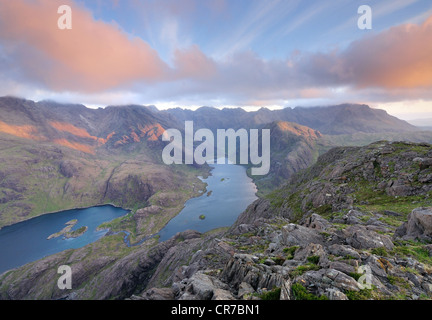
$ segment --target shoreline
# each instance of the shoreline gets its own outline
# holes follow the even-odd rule
[[[11,226],[45,215],[52,214],[69,211],[74,210],[81,210],[88,209],[94,207],[107,206],[111,206],[115,208],[122,209],[127,211],[126,215],[134,210],[131,208],[126,208],[116,205],[112,203],[99,203],[99,204],[83,206],[81,207],[76,207],[54,211],[50,211],[38,214],[22,220],[2,226],[0,226],[0,232],[3,228]],[[203,173],[205,174],[197,176],[194,177],[202,181],[203,180],[208,179],[209,176],[211,176],[211,171],[215,168],[209,165],[208,164],[209,168]],[[204,191],[202,192],[205,193],[207,189],[207,184]],[[200,194],[197,195],[192,197],[193,198],[200,196]]]
[[[111,203],[107,203],[105,204],[101,204],[93,205],[82,207],[75,207],[73,208],[56,211],[52,211],[44,213],[39,214],[35,216],[30,217],[30,218],[19,221],[14,223],[5,225],[1,227],[0,228],[0,232],[3,228],[13,226],[17,224],[21,223],[46,215],[59,213],[76,210],[83,210],[96,207],[110,206],[118,209],[122,209],[127,211],[126,214],[130,213],[133,209],[128,208],[124,208]]]

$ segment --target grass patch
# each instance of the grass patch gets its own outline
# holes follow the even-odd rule
[[[393,285],[397,285],[401,287],[406,289],[410,289],[410,287],[407,281],[404,279],[400,277],[388,275],[387,278],[388,282]]]
[[[320,268],[318,265],[310,263],[307,263],[307,264],[299,266],[294,270],[290,272],[290,275],[293,277],[299,276],[303,274],[308,271],[316,271],[320,269]]]
[[[372,254],[384,257],[387,257],[388,255],[388,254],[385,248],[383,247],[379,247],[377,248],[373,248],[371,251]]]
[[[278,257],[273,257],[272,260],[277,264],[275,265],[279,265],[282,266],[286,259],[280,256],[276,256]]]
[[[315,255],[313,256],[309,256],[307,259],[307,260],[309,263],[317,265],[319,263],[320,257]]]
[[[425,248],[424,244],[420,242],[412,241],[401,241],[397,242],[395,247],[390,254],[394,255],[398,255],[402,257],[411,257],[425,264],[432,266],[432,257],[429,256],[429,252],[427,248]]]
[[[262,300],[280,300],[280,298],[281,288],[275,288],[271,290],[263,293],[258,297]]]
[[[297,251],[298,248],[299,250],[299,246],[291,246],[293,247],[288,247],[283,249],[283,251],[286,255],[286,259],[288,260],[292,260],[296,251]]]
[[[328,299],[325,295],[317,296],[307,291],[307,289],[302,285],[298,283],[294,283],[291,288],[294,300],[328,300]]]
[[[320,215],[324,217],[325,217],[332,213],[333,209],[331,204],[327,204],[323,205],[314,209],[315,212]]]
[[[355,291],[349,290],[345,292],[345,293],[349,300],[368,300],[372,299],[373,295],[372,294],[372,289],[361,289],[363,290]]]
[[[358,273],[354,272],[350,272],[352,273],[349,273],[349,277],[350,276],[357,281],[359,280],[359,279],[363,274]]]

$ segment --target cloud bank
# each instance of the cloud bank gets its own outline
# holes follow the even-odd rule
[[[353,100],[363,97],[363,101],[394,101],[402,99],[432,99],[432,15],[420,24],[401,24],[380,33],[374,33],[352,43],[345,49],[326,52],[293,52],[285,59],[275,59],[265,60],[252,51],[236,52],[216,60],[202,51],[198,45],[194,44],[186,48],[178,48],[173,51],[171,61],[164,61],[148,43],[123,31],[118,25],[94,19],[90,11],[70,0],[60,3],[71,5],[73,12],[73,30],[58,30],[57,25],[59,2],[48,0],[15,0],[0,2],[0,66],[3,74],[1,78],[10,88],[15,83],[57,93],[72,92],[79,94],[103,95],[115,91],[129,91],[153,101],[166,101],[195,99],[199,103],[218,100],[228,104],[252,104],[293,99],[310,99],[337,96],[346,100]],[[219,10],[223,10],[225,2],[221,2]]]

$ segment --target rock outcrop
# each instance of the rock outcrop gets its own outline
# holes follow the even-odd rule
[[[394,235],[403,239],[414,240],[421,240],[432,241],[432,206],[427,208],[416,208],[410,213],[408,217],[408,221],[406,222],[397,229]]]

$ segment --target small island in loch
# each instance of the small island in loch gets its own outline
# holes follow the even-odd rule
[[[48,240],[62,236],[66,238],[75,238],[80,236],[86,232],[88,228],[87,226],[80,227],[79,229],[72,231],[70,230],[79,222],[76,218],[65,223],[66,227],[63,228],[63,229],[56,233],[52,234],[46,238]]]
[[[87,226],[83,226],[79,228],[79,229],[65,233],[64,237],[67,239],[72,238],[76,238],[80,236],[85,233],[88,229],[88,227]]]

